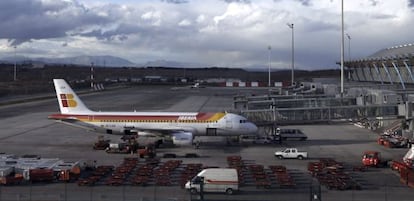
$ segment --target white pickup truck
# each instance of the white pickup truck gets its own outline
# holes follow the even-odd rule
[[[308,153],[303,151],[298,151],[297,148],[286,148],[286,149],[281,151],[277,151],[274,153],[275,157],[280,158],[278,159],[292,158],[296,158],[302,160],[306,158],[308,158]]]

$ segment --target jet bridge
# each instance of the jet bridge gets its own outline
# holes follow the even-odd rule
[[[239,112],[264,130],[268,133],[273,130],[275,126],[283,125],[325,123],[342,122],[357,121],[362,119],[366,122],[368,126],[374,129],[382,125],[383,122],[389,119],[399,119],[398,112],[399,99],[391,99],[397,101],[391,101],[390,97],[395,97],[384,93],[374,93],[374,95],[370,94],[363,97],[343,97],[336,98],[331,96],[315,95],[281,96],[263,96],[251,98],[247,97],[243,98],[239,96],[234,102],[235,109],[239,109]],[[379,98],[384,98],[384,94],[387,95],[385,100]]]

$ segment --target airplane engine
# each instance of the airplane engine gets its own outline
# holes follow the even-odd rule
[[[175,146],[176,145],[181,146],[185,146],[192,145],[193,138],[193,134],[190,132],[178,132],[176,133],[172,133],[172,140]]]

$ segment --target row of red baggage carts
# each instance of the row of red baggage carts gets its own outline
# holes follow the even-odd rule
[[[317,178],[320,184],[325,186],[329,189],[338,190],[360,190],[361,186],[346,172],[345,173],[343,163],[338,162],[333,159],[320,159],[320,162],[308,162],[308,170],[313,177]]]
[[[229,168],[233,168],[237,170],[238,174],[239,182],[239,184],[244,184],[245,182],[244,173],[243,175],[243,170],[245,167],[245,165],[241,157],[242,156],[235,155],[231,155],[233,156],[228,156],[226,160]]]
[[[281,188],[293,188],[296,186],[295,182],[293,178],[287,170],[288,169],[284,166],[280,165],[275,165],[271,166],[268,166],[275,177],[278,184]]]
[[[250,171],[255,182],[257,188],[270,188],[271,186],[271,182],[269,178],[264,169],[264,167],[263,165],[251,164],[253,165],[249,165],[248,168]]]
[[[103,165],[95,168],[87,177],[79,178],[77,182],[78,185],[81,186],[86,186],[84,185],[90,186],[94,185],[99,181],[105,177],[114,170],[114,166],[107,166]]]

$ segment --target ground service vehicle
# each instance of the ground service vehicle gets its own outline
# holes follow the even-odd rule
[[[203,192],[224,192],[228,194],[232,194],[239,189],[239,183],[237,171],[236,169],[228,168],[207,168],[198,173],[198,174],[185,184],[185,188],[193,194],[199,192],[202,184]]]
[[[93,148],[93,149],[98,150],[104,150],[108,148],[110,143],[110,140],[104,139],[104,136],[100,135],[102,136],[98,136],[98,141],[94,143]]]
[[[407,152],[403,158],[404,163],[408,165],[407,166],[412,168],[413,166],[414,152],[414,148],[412,145],[411,147]]]
[[[286,148],[286,149],[281,151],[277,151],[274,153],[275,157],[280,158],[278,159],[291,158],[296,158],[301,160],[307,158],[308,158],[308,153],[303,151],[298,151],[297,148]]]
[[[382,162],[381,163],[381,159],[380,152],[374,151],[365,151],[362,158],[362,162],[364,166],[378,167]]]
[[[283,141],[290,140],[300,140],[302,141],[307,140],[307,136],[300,130],[298,129],[283,129],[277,128],[276,131],[276,136],[280,137]]]
[[[156,151],[154,146],[147,146],[143,147],[139,147],[137,151],[138,154],[140,158],[146,158],[144,157],[150,158],[154,158],[156,155]]]

